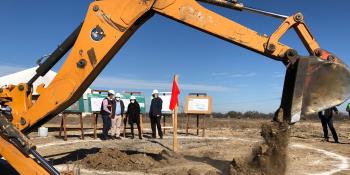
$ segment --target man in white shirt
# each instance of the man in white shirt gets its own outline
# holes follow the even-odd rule
[[[123,101],[122,102],[120,93],[116,93],[115,98],[115,117],[111,119],[112,125],[111,131],[112,139],[116,139],[120,140],[120,129],[123,116],[125,107]]]

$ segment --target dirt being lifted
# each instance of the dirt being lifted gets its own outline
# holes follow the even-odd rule
[[[118,149],[102,147],[98,153],[89,155],[80,161],[80,164],[85,167],[91,169],[99,170],[118,171],[141,171],[146,172],[151,169],[172,164],[175,164],[183,162],[183,157],[173,152],[165,150],[162,151],[158,154],[145,154],[137,152],[130,151],[126,152],[119,151]]]
[[[253,148],[252,153],[250,157],[246,159],[233,159],[233,160],[230,166],[230,174],[233,175],[259,174],[274,175],[281,175],[285,174],[287,166],[287,152],[288,144],[290,133],[288,129],[288,124],[282,123],[272,122],[274,123],[266,123],[262,124],[261,129],[261,135],[264,139],[264,142],[258,145]]]

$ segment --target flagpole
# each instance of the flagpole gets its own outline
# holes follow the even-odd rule
[[[177,121],[178,109],[178,105],[177,103],[173,112],[173,151],[176,152],[178,151],[178,147],[177,132]],[[174,80],[176,83],[177,85],[178,83],[178,75],[175,74],[174,76]]]

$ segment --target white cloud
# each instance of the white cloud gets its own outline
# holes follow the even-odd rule
[[[217,76],[232,77],[238,78],[245,77],[252,77],[256,76],[256,73],[255,72],[241,73],[236,73],[232,74],[224,72],[214,72],[210,74],[213,76]]]
[[[0,76],[2,76],[14,73],[26,69],[26,67],[19,66],[5,65],[0,65]]]
[[[150,81],[134,79],[117,78],[113,77],[99,77],[93,82],[92,86],[100,88],[109,88],[130,89],[168,89],[170,90],[172,85],[170,82],[158,81]],[[181,81],[179,85],[181,90],[187,90],[208,91],[216,92],[229,91],[234,91],[238,90],[234,88],[217,85],[195,84],[182,84]]]
[[[210,75],[215,76],[223,76],[228,74],[224,72],[223,72],[215,72]]]
[[[256,73],[255,72],[251,72],[249,73],[239,73],[230,75],[230,77],[235,77],[239,78],[244,77],[252,77],[256,76]]]

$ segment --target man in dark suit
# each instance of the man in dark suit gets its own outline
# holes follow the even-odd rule
[[[324,111],[320,111],[318,114],[320,119],[321,119],[322,126],[324,134],[324,140],[328,142],[329,141],[328,132],[328,126],[330,130],[334,139],[335,144],[336,143],[339,143],[337,134],[335,129],[333,125],[333,111],[337,114],[338,114],[338,110],[335,106],[330,108],[329,108]]]
[[[158,130],[158,134],[161,140],[162,138],[163,140],[163,135],[161,125],[160,123],[162,114],[162,99],[158,96],[159,94],[158,90],[153,90],[152,96],[153,96],[151,103],[149,114],[151,122],[152,134],[152,138],[156,138],[156,127]]]

